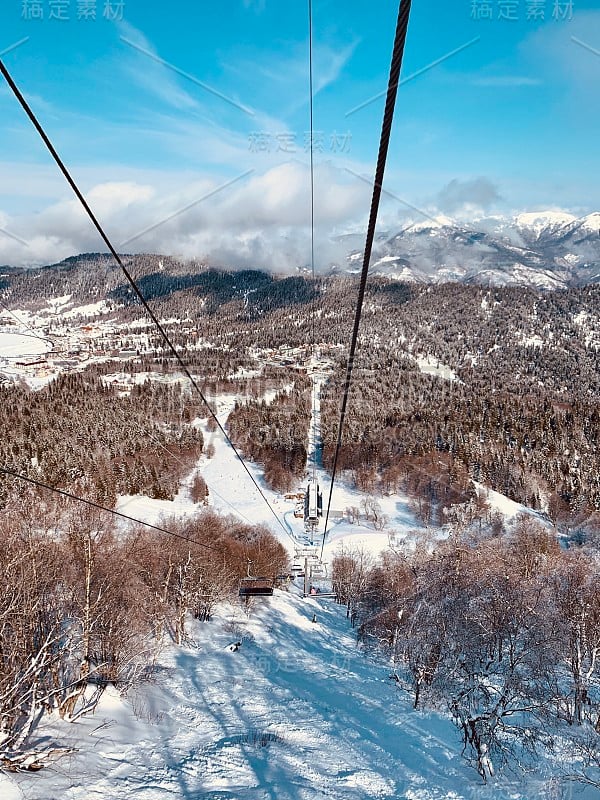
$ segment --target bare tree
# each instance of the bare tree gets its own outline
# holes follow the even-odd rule
[[[334,557],[332,563],[332,583],[337,602],[346,605],[347,617],[351,618],[353,626],[356,621],[357,607],[359,599],[364,593],[367,584],[368,572],[372,565],[372,557],[362,548],[349,549],[343,546]]]
[[[560,653],[570,678],[570,692],[561,698],[567,721],[579,725],[586,721],[598,726],[600,718],[597,708],[598,698],[593,697],[592,688],[598,689],[598,673],[600,665],[600,581],[598,574],[598,563],[591,553],[569,552],[562,556],[552,576],[552,590],[557,613],[555,624],[563,629],[562,644]]]

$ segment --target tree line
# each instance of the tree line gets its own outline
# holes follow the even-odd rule
[[[374,276],[367,286],[356,371],[356,386],[351,399],[341,461],[360,480],[388,485],[400,461],[445,454],[473,479],[486,484],[531,507],[547,509],[553,497],[573,520],[600,510],[600,487],[598,483],[598,397],[600,390],[600,288],[596,285],[548,293],[520,287],[491,287],[448,284],[438,286],[410,285]],[[127,267],[141,280],[176,346],[183,350],[200,339],[211,346],[189,349],[184,356],[201,380],[214,383],[230,381],[238,368],[257,369],[256,350],[289,346],[305,346],[313,340],[335,347],[348,345],[356,293],[356,278],[344,275],[281,279],[257,270],[233,271],[210,269],[204,264],[151,255],[127,256]],[[3,300],[36,307],[58,293],[71,293],[76,301],[89,302],[99,299],[97,274],[112,305],[111,319],[129,323],[141,316],[120,275],[104,256],[89,254],[46,269],[8,274]],[[344,365],[343,355],[339,372],[324,391],[325,462],[330,464]],[[138,367],[170,372],[175,366],[153,333],[150,340],[155,352],[140,356]],[[418,360],[425,357],[452,370],[455,380],[421,372]]]
[[[374,353],[367,347],[361,358],[356,380],[351,391],[339,462],[340,469],[351,471],[360,489],[368,477],[371,487],[386,491],[398,483],[395,476],[405,473],[408,465],[415,467],[412,479],[407,475],[403,486],[421,484],[428,506],[439,504],[435,488],[449,482],[460,491],[467,491],[469,480],[484,484],[531,508],[547,510],[551,496],[559,498],[564,511],[569,511],[572,519],[586,513],[588,517],[600,509],[600,407],[595,399],[585,395],[559,399],[540,386],[536,394],[515,394],[502,388],[492,392],[474,391],[472,385],[424,374],[408,358]],[[322,391],[323,460],[326,467],[331,467],[336,442],[340,395],[345,372],[340,368]],[[423,463],[430,482],[421,480]],[[455,475],[453,480],[447,481],[448,470]]]

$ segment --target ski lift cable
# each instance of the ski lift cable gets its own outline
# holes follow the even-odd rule
[[[310,136],[310,207],[311,221],[310,225],[311,231],[311,268],[313,293],[315,292],[315,193],[314,166],[314,93],[313,70],[313,9],[312,0],[308,0],[309,52],[309,114]],[[317,435],[315,427],[316,401],[316,381],[313,373],[311,378],[312,432],[312,452],[313,468],[312,473],[313,481],[316,481],[317,453]],[[314,362],[316,350],[316,295],[313,294],[311,316],[312,329],[311,354],[314,367]]]
[[[325,543],[338,462],[341,447],[349,393],[351,384],[364,298],[379,208],[394,115],[396,99],[410,15],[411,0],[400,0],[388,84],[373,190],[366,240],[353,329],[347,365],[338,427],[336,447],[333,462],[321,552],[322,559]]]
[[[154,435],[143,428],[142,426],[136,425],[137,429],[144,434],[145,434],[170,456],[174,460],[186,468],[187,466],[182,459],[179,458]],[[247,523],[253,525],[254,523],[234,506],[233,504],[220,494],[211,486],[206,481],[203,476],[202,476],[209,491],[232,509],[234,513]]]
[[[36,332],[34,328],[22,319],[21,320],[7,304],[0,298],[0,306],[21,326],[31,331],[33,337],[45,342],[49,342],[49,337],[40,336],[38,332]]]
[[[285,533],[289,535],[282,522],[245,462],[241,454],[231,440],[189,369],[178,351],[171,341],[165,329],[151,308],[96,217],[36,116],[27,102],[1,59],[0,60],[0,70],[10,88],[44,143],[46,147],[118,265],[170,351],[173,355],[192,386],[201,398],[208,410],[210,415],[227,441],[260,495]]]
[[[156,531],[166,534],[208,550],[218,552],[217,548],[204,544],[199,541],[167,529],[152,524],[110,508],[62,489],[57,488],[38,480],[6,468],[0,466],[0,473],[49,491],[107,513],[112,515],[143,526]]]

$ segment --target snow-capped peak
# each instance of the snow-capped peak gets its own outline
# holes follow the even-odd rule
[[[562,226],[570,224],[576,221],[576,217],[568,212],[560,211],[541,211],[537,212],[529,212],[518,214],[515,220],[518,227],[527,228],[532,230],[538,235],[548,229],[555,229]]]
[[[432,216],[414,223],[405,228],[405,232],[416,233],[432,229],[440,229],[442,228],[456,225],[456,222],[450,218],[444,215],[438,215],[434,217]]]
[[[586,216],[581,219],[581,227],[592,231],[597,233],[600,232],[600,212],[595,212]]]

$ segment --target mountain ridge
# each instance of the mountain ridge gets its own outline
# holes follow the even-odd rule
[[[457,283],[495,287],[527,287],[539,290],[555,290],[576,288],[600,282],[600,211],[577,217],[567,212],[551,210],[521,213],[511,217],[489,216],[466,222],[440,215],[406,223],[400,230],[382,231],[376,235],[370,266],[370,274],[404,282],[427,284]],[[200,272],[264,273],[273,277],[310,276],[313,268],[300,262],[294,270],[277,271],[258,263],[250,267],[233,262],[224,264],[207,257],[199,259],[180,258],[175,255],[142,253],[121,255],[129,262],[146,265],[160,273],[165,268],[180,274],[187,271]],[[339,257],[327,265],[319,265],[317,248],[317,275],[324,277],[336,274],[356,275],[362,269],[364,234],[354,232],[336,236]],[[81,253],[44,266],[20,267],[2,266],[0,277],[5,279],[47,270],[65,272],[85,263],[101,270],[105,278],[119,270],[107,253]]]
[[[443,216],[434,217],[408,224],[398,232],[378,237],[373,250],[371,273],[408,282],[431,283],[454,282],[495,286],[524,286],[550,290],[577,287],[600,281],[600,213],[596,212],[580,217],[564,212],[541,211],[524,213],[511,218],[489,217],[466,223]],[[355,272],[362,258],[362,250],[355,249],[347,255],[345,271]]]

